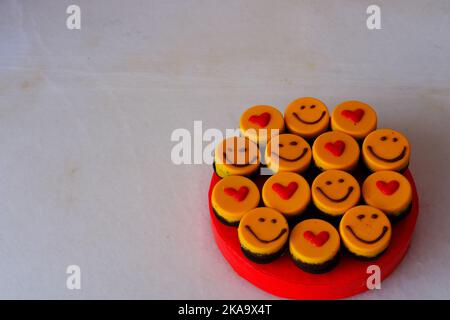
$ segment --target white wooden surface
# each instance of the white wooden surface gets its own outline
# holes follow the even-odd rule
[[[291,100],[304,95],[319,97],[332,108],[345,99],[361,99],[377,108],[380,126],[401,130],[410,138],[413,149],[411,165],[420,194],[420,216],[410,251],[403,263],[379,290],[358,296],[365,299],[394,298],[450,298],[450,222],[449,207],[450,41],[450,3],[446,1],[376,1],[382,11],[382,30],[370,31],[366,28],[366,8],[372,1],[191,1],[85,1],[4,1],[0,6],[0,298],[273,298],[236,276],[215,247],[208,221],[207,191],[212,168],[206,165],[174,166],[170,160],[170,133],[177,128],[192,129],[194,120],[202,120],[204,128],[234,128],[244,108],[258,103],[272,104],[283,110]],[[70,264],[80,265],[82,272],[82,290],[67,291],[65,269]],[[77,3],[82,9],[82,30],[66,30],[66,6]]]

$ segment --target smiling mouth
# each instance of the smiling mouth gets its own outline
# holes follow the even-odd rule
[[[294,162],[299,160],[305,156],[308,150],[309,149],[305,147],[302,152],[299,156],[293,159],[289,159],[279,155],[278,153],[272,152],[272,155],[274,155],[280,159],[291,162]]]
[[[256,239],[262,243],[263,243],[267,244],[275,241],[282,237],[287,231],[287,229],[285,228],[282,229],[278,235],[274,238],[270,240],[266,240],[259,238],[255,232],[253,231],[249,225],[246,225],[245,227]]]
[[[257,156],[254,156],[249,162],[242,164],[236,164],[229,160],[227,156],[228,155],[224,155],[225,160],[226,160],[225,164],[236,167],[240,168],[248,166],[255,164],[256,164],[257,160]]]
[[[351,185],[348,189],[347,193],[342,197],[340,198],[333,198],[326,194],[320,187],[316,187],[317,190],[324,196],[329,200],[333,202],[342,202],[346,200],[350,195],[354,189]]]
[[[404,158],[406,154],[407,148],[405,147],[403,147],[403,149],[401,153],[397,157],[391,158],[385,158],[376,154],[372,146],[368,146],[367,148],[370,153],[376,158],[382,161],[389,162],[396,162]]]
[[[324,110],[321,115],[317,120],[313,121],[307,121],[303,119],[295,112],[293,112],[293,116],[298,120],[303,123],[306,124],[310,125],[315,124],[319,122],[323,119],[326,114],[326,113]]]
[[[353,229],[349,226],[347,224],[346,229],[349,230],[352,235],[358,240],[364,243],[369,244],[373,244],[377,242],[382,239],[388,230],[388,226],[384,226],[382,231],[380,235],[376,238],[373,240],[367,240],[363,239],[356,235],[356,234]]]

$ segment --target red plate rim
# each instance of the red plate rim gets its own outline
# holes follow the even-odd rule
[[[237,235],[237,228],[223,225],[216,217],[212,209],[211,198],[212,191],[215,185],[221,178],[213,173],[208,194],[208,198],[212,229],[215,240],[222,254],[235,271],[242,277],[254,285],[267,292],[280,297],[294,299],[336,299],[349,297],[368,290],[366,283],[369,275],[366,268],[371,265],[376,265],[380,267],[382,280],[388,277],[400,263],[408,250],[418,216],[418,197],[416,187],[410,170],[406,170],[404,174],[411,184],[413,191],[413,200],[411,210],[408,215],[394,226],[390,246],[381,257],[374,261],[361,261],[343,254],[336,268],[327,273],[319,275],[306,273],[298,268],[287,254],[269,264],[257,264],[247,259],[242,253]]]

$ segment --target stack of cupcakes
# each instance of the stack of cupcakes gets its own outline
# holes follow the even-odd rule
[[[391,129],[377,129],[377,115],[373,108],[365,103],[357,101],[347,101],[337,105],[330,116],[327,106],[320,100],[308,97],[295,100],[287,106],[284,115],[272,106],[254,106],[243,113],[240,120],[241,137],[226,138],[216,147],[214,169],[217,175],[222,178],[214,187],[211,198],[212,206],[217,218],[223,223],[231,227],[237,227],[237,234],[242,250],[246,257],[257,263],[270,263],[284,254],[288,250],[293,261],[302,270],[313,273],[322,273],[331,270],[338,262],[342,251],[360,259],[376,259],[388,248],[393,230],[391,222],[396,222],[409,212],[412,201],[412,189],[410,183],[401,173],[409,167],[410,145],[405,136]],[[262,167],[274,174],[269,176],[259,174]]]

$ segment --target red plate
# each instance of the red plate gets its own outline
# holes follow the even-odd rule
[[[223,225],[214,215],[211,204],[211,195],[214,185],[221,179],[214,173],[211,180],[209,192],[209,205],[212,227],[217,245],[225,258],[238,274],[259,288],[277,296],[294,299],[335,299],[349,297],[368,290],[366,284],[368,276],[367,267],[372,264],[380,267],[382,280],[389,276],[401,262],[408,249],[418,215],[418,200],[417,191],[411,174],[408,169],[404,175],[410,181],[413,191],[413,201],[411,211],[406,217],[394,226],[390,245],[387,251],[377,260],[368,262],[357,260],[343,254],[338,265],[328,273],[317,275],[304,272],[295,265],[287,253],[280,258],[270,264],[256,264],[247,259],[242,253],[237,234],[237,228]]]

